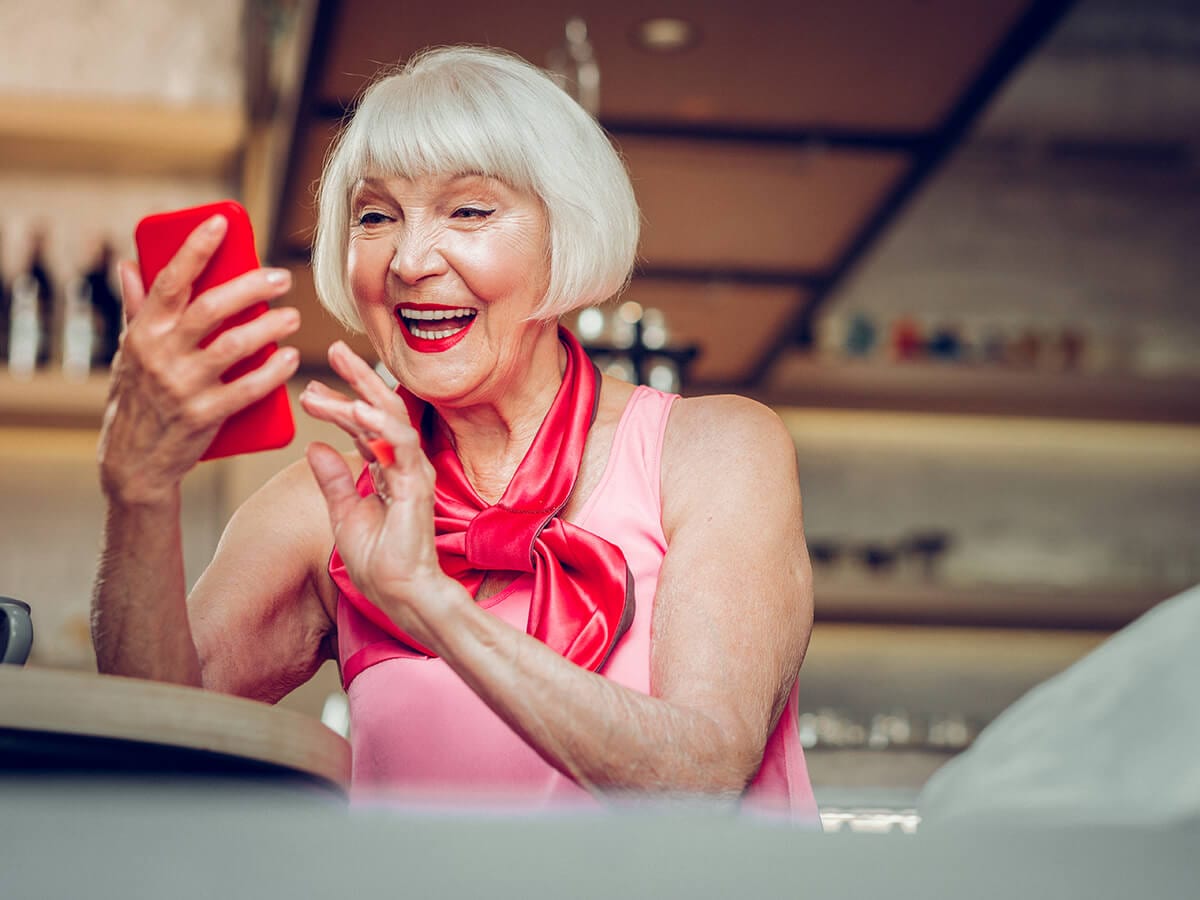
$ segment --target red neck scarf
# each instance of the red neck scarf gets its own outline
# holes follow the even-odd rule
[[[398,392],[405,400],[414,423],[420,423],[422,446],[436,471],[435,510],[436,544],[442,569],[474,596],[489,572],[531,573],[535,576],[526,631],[569,660],[591,671],[599,670],[632,621],[634,609],[633,579],[619,547],[560,518],[577,478],[589,429],[594,419],[600,394],[600,374],[570,331],[559,328],[559,337],[568,354],[562,383],[546,417],[505,492],[496,505],[488,505],[473,489],[434,411],[399,387]],[[408,648],[431,657],[436,655],[406,634],[354,586],[335,547],[328,568],[345,601],[378,628]],[[364,497],[375,491],[368,468],[364,470],[357,487]],[[390,656],[412,655],[403,648],[397,653],[373,653],[367,666]],[[343,671],[346,685],[358,671]]]

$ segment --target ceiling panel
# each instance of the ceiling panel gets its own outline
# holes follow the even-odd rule
[[[909,158],[900,154],[825,149],[795,146],[741,144],[625,137],[618,142],[628,164],[644,220],[641,255],[648,265],[684,266],[821,273],[831,268],[858,230],[909,167]]]
[[[681,346],[696,345],[700,351],[690,370],[691,381],[730,384],[748,377],[750,367],[767,349],[778,333],[810,298],[808,291],[788,286],[753,285],[722,281],[698,282],[670,279],[636,278],[620,301],[631,300],[663,312],[671,344]]]
[[[718,2],[667,0],[648,5],[640,0],[534,0],[517,4],[459,0],[449,13],[441,4],[357,2],[343,2],[329,44],[329,61],[319,86],[320,99],[349,104],[380,65],[400,61],[424,46],[452,43],[480,43],[509,48],[541,66],[563,42],[563,24],[574,14],[585,18],[601,73],[601,118],[646,121],[724,122],[748,126],[791,127],[814,125],[908,131],[936,128],[989,53],[1027,7],[1027,0],[852,0],[832,4],[818,0]],[[695,24],[700,38],[691,48],[671,53],[652,53],[634,44],[634,26],[651,16],[677,16]]]

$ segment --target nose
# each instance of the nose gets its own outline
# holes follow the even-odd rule
[[[438,246],[438,233],[436,229],[416,223],[408,223],[398,233],[389,270],[406,284],[415,284],[426,278],[444,273],[447,268],[447,263]]]

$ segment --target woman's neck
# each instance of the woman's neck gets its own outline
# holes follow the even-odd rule
[[[531,355],[527,366],[508,380],[508,388],[491,401],[466,407],[450,407],[437,409],[469,481],[481,498],[491,503],[497,502],[504,492],[533,441],[553,402],[562,382],[566,361],[566,354],[555,333],[553,342],[540,342]]]

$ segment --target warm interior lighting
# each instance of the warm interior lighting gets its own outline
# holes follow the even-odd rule
[[[603,334],[606,325],[604,313],[595,307],[588,307],[579,312],[577,320],[577,332],[580,338],[586,341],[595,341]]]
[[[621,305],[618,311],[621,320],[631,325],[635,324],[641,320],[643,316],[643,309],[641,305],[634,301],[627,301]]]
[[[637,44],[645,49],[658,52],[670,52],[684,49],[694,44],[698,36],[698,31],[692,23],[676,17],[656,17],[645,20],[637,25],[634,30],[634,37]]]

